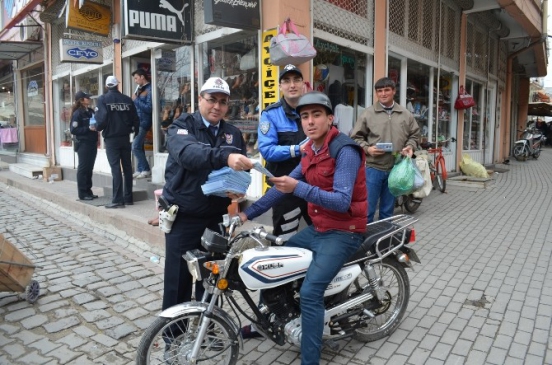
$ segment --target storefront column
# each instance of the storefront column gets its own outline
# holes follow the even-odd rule
[[[124,84],[122,79],[123,75],[122,68],[122,43],[121,41],[122,23],[121,2],[115,0],[113,3],[113,44],[114,48],[113,57],[113,73],[121,85],[121,91]],[[104,85],[100,86],[104,88]]]
[[[528,107],[529,99],[530,83],[530,79],[521,77],[519,79],[519,86],[517,98],[518,106],[517,119],[518,117],[517,124],[517,130],[523,130],[526,128],[528,119]]]
[[[467,40],[467,15],[463,12],[461,16],[460,39],[460,49],[459,72],[459,85],[466,87],[466,62]],[[457,161],[456,166],[456,171],[460,173],[460,162],[462,158],[462,154],[464,142],[463,140],[464,124],[464,110],[456,110],[458,119],[457,131],[456,154]]]
[[[295,24],[299,33],[307,37],[312,43],[313,23],[312,25],[311,0],[283,0],[279,1],[267,0],[262,1],[261,25],[261,29],[264,30],[278,27],[283,23],[285,19],[290,18]],[[311,81],[311,61],[297,66],[304,76],[304,80]]]
[[[375,14],[374,19],[374,66],[374,75],[373,79],[375,83],[380,78],[388,76],[387,63],[388,65],[388,34],[389,30],[387,22],[388,22],[388,0],[374,1]],[[373,98],[373,102],[378,101],[374,92]]]

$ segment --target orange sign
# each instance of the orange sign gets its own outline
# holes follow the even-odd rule
[[[79,8],[79,4],[72,1],[67,1],[66,22],[66,27],[70,29],[74,29],[105,36],[109,35],[111,23],[111,9],[107,6],[88,1],[85,1],[83,6]]]

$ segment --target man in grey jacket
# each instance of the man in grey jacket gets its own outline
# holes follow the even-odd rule
[[[395,83],[392,79],[385,77],[378,80],[374,86],[378,100],[375,104],[365,110],[357,120],[351,134],[351,138],[361,146],[366,154],[366,177],[368,192],[368,222],[373,222],[376,209],[379,200],[379,219],[387,218],[393,215],[395,200],[388,187],[388,180],[389,174],[394,165],[396,152],[411,157],[418,144],[420,133],[419,125],[410,111],[394,102],[396,87]],[[392,145],[391,151],[376,146],[379,142]]]

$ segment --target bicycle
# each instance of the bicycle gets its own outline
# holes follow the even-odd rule
[[[443,141],[439,141],[437,145],[434,143],[429,143],[429,147],[427,150],[428,153],[433,153],[434,155],[433,161],[429,161],[430,174],[431,178],[434,188],[439,190],[443,193],[445,193],[446,189],[447,172],[444,157],[442,153],[443,149],[442,145],[448,142],[456,142],[456,138],[452,137],[448,139]]]

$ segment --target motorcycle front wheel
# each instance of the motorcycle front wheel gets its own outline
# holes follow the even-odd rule
[[[404,201],[404,208],[405,208],[407,212],[412,213],[416,212],[420,205],[422,201],[422,198],[416,198],[411,195],[409,195],[404,198],[403,203]]]
[[[398,327],[406,311],[408,304],[410,292],[410,287],[408,275],[403,265],[398,262],[394,258],[388,257],[379,264],[374,265],[380,279],[380,289],[384,294],[384,299],[382,303],[378,303],[374,305],[377,298],[363,304],[365,308],[375,313],[375,317],[371,318],[366,315],[360,328],[356,329],[352,337],[361,342],[370,342],[378,340],[388,336],[394,332]],[[368,279],[363,271],[351,286],[349,294],[361,293],[371,290]]]
[[[189,358],[195,343],[201,317],[203,312],[197,311],[174,318],[167,318],[159,317],[148,327],[139,344],[136,365],[153,365],[162,364],[179,365],[190,364]],[[211,320],[208,331],[203,340],[198,356],[197,363],[204,365],[216,364],[231,365],[236,364],[239,352],[239,343],[236,335],[225,321],[215,315]]]
[[[524,161],[526,160],[528,155],[528,151],[527,150],[523,144],[517,144],[519,145],[515,145],[514,148],[513,154],[516,160],[519,161]]]

